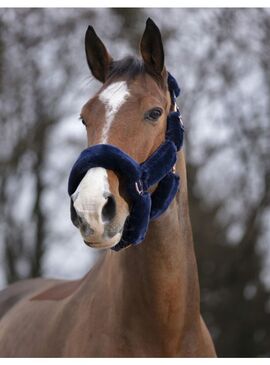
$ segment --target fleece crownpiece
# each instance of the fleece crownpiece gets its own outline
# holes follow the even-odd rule
[[[68,192],[71,197],[76,190],[79,184],[89,169],[96,167],[102,167],[117,172],[123,179],[127,193],[132,202],[132,206],[130,214],[126,220],[121,240],[117,245],[111,249],[117,251],[130,245],[138,244],[144,240],[150,220],[158,218],[168,207],[174,198],[179,188],[179,177],[173,172],[173,168],[176,162],[177,154],[183,143],[184,129],[178,108],[174,108],[177,110],[170,113],[167,118],[167,128],[164,142],[158,148],[146,161],[140,164],[123,151],[115,146],[107,144],[102,144],[91,146],[83,151],[73,166],[69,177],[68,188]],[[175,79],[169,73],[168,78],[168,85],[173,106],[175,106],[176,98],[181,92]],[[147,189],[156,184],[158,184],[154,192],[150,194]],[[71,201],[72,214],[76,213]]]

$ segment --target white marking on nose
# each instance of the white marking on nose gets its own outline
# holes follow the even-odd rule
[[[96,167],[89,170],[81,181],[76,190],[72,196],[72,199],[74,203],[74,207],[78,215],[86,221],[94,231],[98,234],[102,234],[104,229],[104,225],[102,220],[102,216],[101,212],[107,200],[106,195],[110,194],[108,179],[108,177],[106,169],[100,167]]]
[[[128,98],[130,94],[128,90],[127,83],[124,81],[120,81],[111,84],[105,89],[100,93],[99,98],[105,105],[106,117],[106,121],[103,129],[100,143],[107,143],[108,135],[110,128],[116,114],[120,108]]]

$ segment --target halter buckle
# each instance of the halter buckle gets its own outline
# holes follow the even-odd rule
[[[135,182],[135,186],[136,190],[140,196],[141,195],[142,195],[144,191],[143,188],[143,184],[141,180],[137,180],[139,181]]]

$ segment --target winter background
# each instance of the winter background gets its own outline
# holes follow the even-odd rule
[[[144,29],[146,19],[150,16],[160,28],[163,36],[167,68],[178,79],[182,91],[178,100],[182,113],[186,131],[185,148],[187,163],[190,208],[201,289],[201,309],[215,342],[219,356],[270,356],[270,224],[270,137],[270,9],[187,9],[125,8],[49,9],[0,9],[0,202],[1,206],[0,229],[0,287],[4,288],[9,283],[24,278],[40,276],[70,279],[82,277],[96,261],[98,254],[84,245],[78,232],[70,221],[67,182],[70,169],[79,152],[86,147],[86,132],[78,119],[81,107],[101,86],[91,76],[86,63],[84,51],[84,35],[88,25],[93,25],[115,59],[138,52],[140,38]]]

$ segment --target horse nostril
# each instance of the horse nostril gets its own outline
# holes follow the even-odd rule
[[[85,222],[84,223],[82,219],[80,219],[80,228],[84,236],[89,236],[94,234],[94,230]]]
[[[114,197],[111,195],[109,196],[108,196],[106,204],[103,206],[102,211],[102,219],[104,223],[107,223],[111,221],[114,217],[116,213],[116,205]]]

